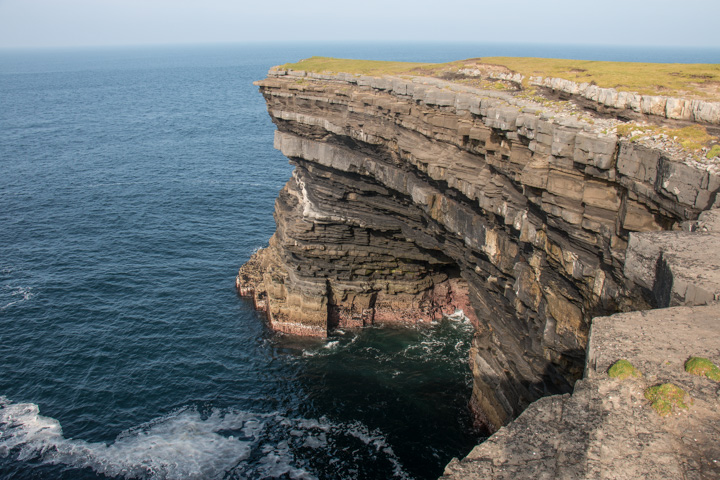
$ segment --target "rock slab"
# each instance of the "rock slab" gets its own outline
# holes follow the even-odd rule
[[[534,403],[513,422],[476,447],[462,460],[453,460],[446,468],[443,479],[504,479],[527,478],[552,479],[720,479],[720,383],[684,372],[684,364],[690,356],[702,356],[720,365],[720,305],[681,307],[618,314],[594,319],[590,336],[585,377],[576,383],[573,394],[543,398]],[[669,382],[674,383],[688,392],[693,401],[689,408],[668,417],[661,417],[651,409],[643,393],[646,387]],[[642,378],[623,380],[611,379],[607,374],[609,367],[619,359],[626,359],[642,372]]]

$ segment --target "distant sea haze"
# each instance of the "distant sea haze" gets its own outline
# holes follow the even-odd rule
[[[272,66],[295,61],[312,56],[418,62],[446,62],[476,57],[505,56],[631,62],[674,63],[720,63],[720,48],[632,46],[615,46],[494,43],[490,44],[454,43],[339,43],[248,44],[129,47],[88,47],[45,49],[32,48],[20,49],[0,49],[0,74],[96,70],[166,68],[185,66],[199,62],[206,67],[236,66],[240,57],[257,65],[260,72]]]
[[[527,56],[658,62],[718,63],[719,50],[520,45],[418,44],[276,44],[169,47],[0,51],[0,352],[0,479],[49,478],[437,478],[450,458],[464,456],[480,438],[466,409],[471,387],[467,357],[473,329],[460,315],[424,328],[341,331],[326,340],[295,339],[267,331],[262,317],[233,289],[236,269],[272,236],[274,199],[292,172],[287,160],[272,148],[274,127],[253,81],[263,78],[269,67],[314,55],[406,61],[441,62],[483,56]]]

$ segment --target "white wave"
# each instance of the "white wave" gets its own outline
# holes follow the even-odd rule
[[[308,436],[305,440],[303,446],[310,448],[317,449],[325,447],[327,444],[327,437],[325,433],[322,433],[317,436]]]
[[[334,354],[336,352],[341,349],[345,349],[357,341],[358,336],[354,334],[349,341],[333,340],[326,340],[322,346],[318,346],[302,350],[302,356],[307,357],[319,356],[323,357]]]
[[[330,431],[334,426],[323,416],[320,420],[312,419],[301,419],[296,421],[297,426],[305,430],[319,430],[325,432]]]
[[[276,446],[267,446],[263,448],[264,455],[259,461],[259,467],[256,473],[261,474],[260,478],[278,478],[284,475],[288,475],[290,479],[313,480],[317,480],[315,476],[301,468],[297,468],[291,464],[293,457],[289,443],[286,441],[282,441]]]
[[[373,446],[379,454],[381,450],[393,466],[393,478],[408,479],[412,478],[404,471],[399,460],[392,449],[387,443],[385,438],[376,432],[369,432],[366,426],[360,423],[355,423],[347,429],[348,434],[362,441],[367,445]]]
[[[379,453],[390,463],[395,478],[410,478],[380,431],[370,431],[363,423],[337,424],[325,419],[290,419],[278,413],[264,414],[213,409],[208,417],[194,409],[185,408],[123,432],[110,444],[65,438],[60,424],[56,419],[40,415],[39,407],[32,403],[13,404],[5,397],[0,397],[0,457],[11,455],[19,461],[35,459],[48,464],[60,464],[78,468],[90,468],[99,474],[130,479],[208,479],[225,478],[231,472],[241,478],[274,478],[285,476],[293,479],[310,480],[317,478],[308,469],[306,461],[296,456],[298,449],[306,448],[334,458],[338,452],[332,452],[338,437],[354,438],[374,451],[373,457]]]
[[[34,295],[32,291],[32,287],[14,287],[10,285],[4,285],[3,289],[8,297],[12,298],[12,300],[4,305],[5,306],[0,307],[0,312],[14,305],[30,300]]]
[[[456,310],[453,314],[447,315],[447,318],[452,320],[464,322],[469,322],[469,318],[465,315],[463,310],[461,309],[456,309]]]
[[[251,442],[217,433],[226,430],[238,430],[245,437],[252,436],[256,428],[252,421],[258,421],[245,413],[222,414],[215,412],[204,420],[197,411],[186,409],[122,433],[109,446],[103,443],[64,438],[60,423],[55,419],[40,415],[38,406],[31,403],[13,404],[0,397],[0,455],[6,456],[15,451],[19,460],[37,458],[48,464],[63,464],[80,468],[89,467],[98,473],[113,477],[167,479],[182,478],[187,479],[220,478],[236,464],[247,457],[251,448]]]

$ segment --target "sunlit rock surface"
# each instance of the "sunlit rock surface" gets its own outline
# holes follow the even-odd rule
[[[531,402],[545,395],[568,393],[583,373],[591,318],[620,312],[684,304],[699,305],[717,300],[717,294],[680,271],[684,263],[652,236],[666,230],[679,230],[716,204],[720,181],[715,172],[674,159],[666,152],[622,140],[592,124],[533,105],[501,92],[481,91],[435,79],[323,75],[272,69],[267,79],[258,83],[276,127],[275,145],[296,166],[293,176],[277,197],[275,215],[277,229],[267,248],[260,250],[240,270],[237,282],[240,293],[253,297],[257,307],[267,312],[271,328],[291,333],[322,336],[337,326],[359,326],[379,323],[428,321],[461,308],[477,327],[470,359],[474,380],[472,405],[478,421],[496,430],[518,416]],[[684,278],[685,287],[666,285],[668,280]],[[628,242],[646,247],[628,251]],[[648,271],[653,259],[660,270]]]

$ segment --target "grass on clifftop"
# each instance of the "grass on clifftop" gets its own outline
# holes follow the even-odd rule
[[[610,87],[622,91],[631,91],[643,94],[720,99],[720,64],[670,64],[596,61],[553,59],[498,57],[489,57],[480,60],[485,63],[501,65],[527,76],[557,77],[580,83],[594,83],[601,87]]]
[[[341,59],[315,56],[295,63],[284,64],[280,67],[296,70],[300,70],[318,73],[345,73],[369,75],[388,75],[407,74],[416,68],[423,67],[430,67],[436,64],[424,63],[401,62],[385,61]]]
[[[686,127],[680,128],[661,127],[656,125],[640,125],[632,123],[619,125],[617,128],[617,134],[624,137],[628,137],[631,142],[643,136],[663,135],[668,138],[673,139],[684,149],[689,152],[697,151],[712,144],[720,141],[717,137],[709,134],[705,126],[697,125],[691,125]],[[720,145],[715,145],[705,153],[706,159],[711,159],[720,155]]]
[[[557,77],[580,83],[593,83],[602,87],[645,94],[670,96],[720,101],[720,64],[669,64],[550,59],[519,57],[485,57],[440,64],[340,59],[325,57],[312,57],[281,67],[320,73],[337,73],[341,72],[370,75],[420,75],[451,78],[463,69],[476,69],[482,72],[515,72],[524,75],[526,84],[530,76]]]

